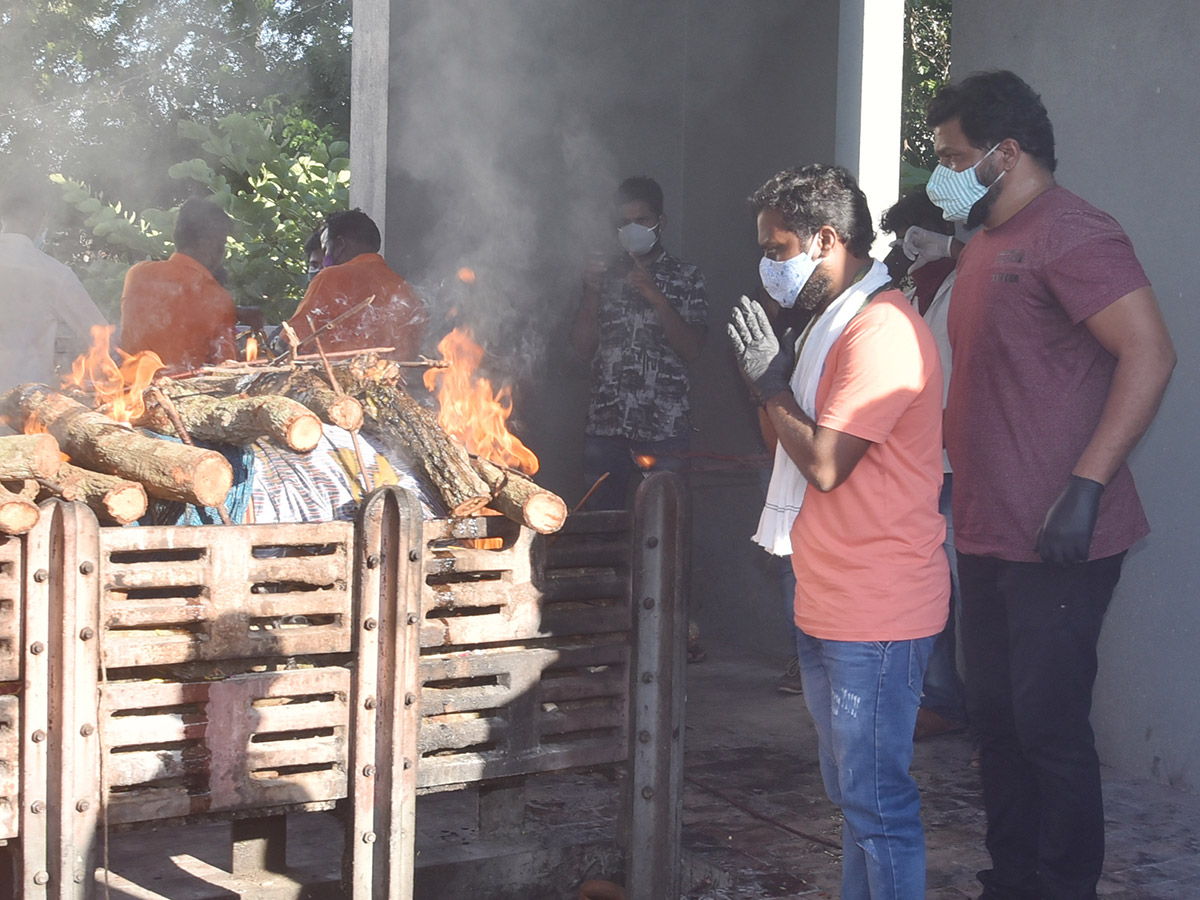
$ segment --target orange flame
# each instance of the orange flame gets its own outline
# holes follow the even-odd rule
[[[23,430],[25,434],[33,435],[35,434],[48,433],[48,429],[36,412],[32,412],[26,417]]]
[[[476,274],[474,270],[469,267],[464,266],[457,270],[456,277],[465,284],[473,284],[476,280]]]
[[[652,455],[635,455],[634,458],[635,464],[640,468],[644,470],[650,470],[656,463],[656,457]]]
[[[71,375],[64,378],[64,386],[73,386],[83,389],[90,389],[94,396],[94,407],[103,408],[107,416],[119,422],[130,422],[142,416],[145,411],[143,393],[150,385],[156,372],[165,367],[158,355],[151,351],[144,351],[131,356],[118,348],[122,361],[119,368],[113,360],[109,349],[113,326],[92,326],[93,346],[73,362]]]
[[[252,362],[258,360],[258,341],[253,335],[247,336],[245,347],[245,362]]]
[[[529,474],[537,473],[539,466],[538,459],[522,442],[508,431],[506,423],[512,412],[511,389],[506,386],[494,393],[489,379],[473,376],[484,355],[483,348],[474,342],[469,329],[455,328],[438,345],[439,352],[450,365],[444,368],[430,368],[424,374],[424,383],[429,390],[436,391],[439,403],[438,422],[445,431],[462,442],[470,452]]]

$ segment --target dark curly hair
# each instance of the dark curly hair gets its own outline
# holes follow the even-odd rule
[[[616,206],[629,202],[642,201],[646,202],[656,216],[662,216],[664,207],[664,195],[661,186],[652,178],[644,176],[635,176],[626,179],[618,187],[614,197],[614,202]]]
[[[814,235],[824,224],[833,227],[844,244],[855,256],[868,256],[875,237],[871,216],[865,196],[853,175],[845,167],[811,164],[782,171],[769,180],[750,197],[750,204],[756,215],[769,208],[780,214],[787,229],[803,237]]]
[[[326,250],[336,238],[342,238],[367,248],[369,252],[378,252],[381,246],[381,235],[379,229],[370,217],[359,208],[331,213],[325,221],[324,226],[327,236]]]
[[[929,103],[925,122],[932,128],[957,117],[964,134],[973,147],[986,151],[1006,138],[1013,138],[1025,153],[1029,154],[1052,174],[1057,167],[1053,129],[1040,96],[1020,77],[1006,69],[973,74],[957,84],[944,87]]]
[[[917,225],[932,231],[945,234],[954,234],[954,224],[945,220],[942,211],[930,200],[923,186],[903,196],[892,206],[884,212],[880,222],[880,228],[886,232],[891,232],[902,238],[910,226]]]

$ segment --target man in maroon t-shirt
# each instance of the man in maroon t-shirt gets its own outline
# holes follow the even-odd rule
[[[931,177],[927,192],[948,218],[982,226],[960,256],[948,328],[954,361],[945,414],[945,442],[954,476],[953,514],[962,600],[968,712],[980,735],[990,869],[980,873],[984,900],[1092,900],[1104,854],[1104,824],[1098,760],[1089,718],[1099,632],[1126,551],[1149,531],[1126,460],[1158,410],[1176,358],[1153,292],[1125,233],[1113,219],[1056,184],[1053,129],[1038,95],[1016,75],[1004,71],[978,74],[940,92],[927,111],[940,164]]]

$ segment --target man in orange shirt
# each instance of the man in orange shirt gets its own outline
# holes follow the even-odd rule
[[[231,220],[225,212],[209,200],[190,199],[180,207],[174,230],[175,251],[168,260],[138,262],[127,273],[122,294],[120,347],[127,352],[155,351],[166,366],[199,366],[237,358],[233,329],[240,317],[249,324],[262,327],[262,312],[254,308],[239,309],[214,273],[222,273],[226,242],[231,230]]]
[[[428,316],[425,305],[403,278],[390,269],[380,254],[381,236],[375,223],[362,211],[357,209],[330,214],[324,228],[325,266],[313,278],[300,305],[288,323],[302,340],[326,323],[373,296],[373,304],[320,334],[321,346],[327,351],[363,349],[384,346],[394,347],[393,358],[414,359],[419,350]],[[310,353],[314,348],[310,343],[306,348]]]
[[[938,500],[941,481],[942,372],[934,336],[900,291],[890,290],[886,267],[868,256],[874,234],[865,196],[845,168],[811,165],[779,173],[755,194],[763,287],[783,306],[811,309],[814,317],[796,341],[776,339],[762,307],[743,297],[728,328],[738,361],[778,439],[775,466],[756,540],[773,553],[790,556],[798,580],[794,610],[803,692],[817,730],[822,775],[829,798],[843,810],[843,900],[914,900],[925,897],[925,850],[917,787],[908,772],[923,676],[933,646],[947,619],[950,585]]]

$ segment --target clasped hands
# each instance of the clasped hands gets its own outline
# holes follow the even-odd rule
[[[760,405],[765,405],[770,398],[790,389],[789,383],[795,359],[794,344],[785,340],[782,345],[773,331],[762,306],[743,295],[734,307],[727,331],[740,370]]]

